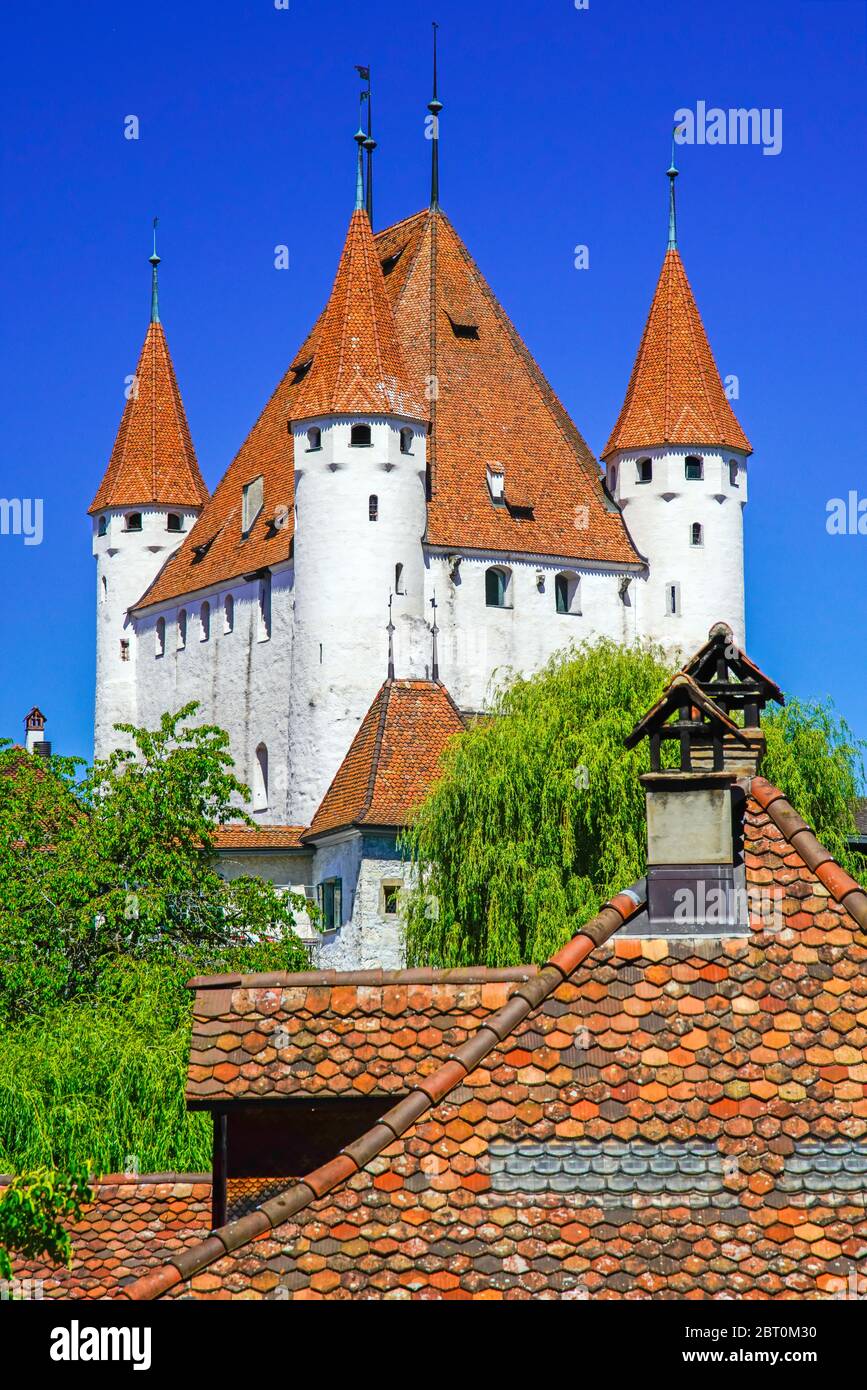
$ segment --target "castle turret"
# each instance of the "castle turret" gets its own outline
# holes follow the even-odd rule
[[[364,201],[361,158],[365,135],[359,130],[357,197],[334,285],[314,343],[314,354],[289,423],[293,436],[295,484],[295,623],[291,701],[291,818],[305,825],[321,800],[381,681],[383,615],[392,593],[397,657],[402,672],[424,674],[424,560],[421,542],[426,523],[425,491],[427,411],[421,386],[411,382],[404,361]]]
[[[143,594],[196,519],[208,496],[197,462],[159,311],[157,275],[159,260],[154,241],[150,320],[136,371],[128,384],[126,405],[106,472],[89,510],[93,528],[93,550],[97,563],[97,608],[95,756],[104,756],[118,742],[112,728],[116,722],[136,721],[136,637],[127,612]]]
[[[677,245],[674,183],[678,172],[671,157],[668,248],[621,412],[604,452],[609,489],[621,507],[633,542],[649,563],[649,576],[638,597],[640,630],[671,653],[688,652],[701,644],[714,621],[728,622],[740,647],[744,644],[743,508],[747,500],[747,461],[752,449],[734,414],[719,375]]]

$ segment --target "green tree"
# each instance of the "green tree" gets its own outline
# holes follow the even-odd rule
[[[478,963],[500,966],[544,960],[591,916],[606,898],[640,878],[645,869],[646,833],[644,793],[638,777],[650,767],[647,742],[628,752],[623,739],[658,698],[671,674],[660,650],[645,646],[626,648],[606,641],[554,656],[542,672],[503,687],[495,698],[492,716],[457,736],[445,753],[442,773],[402,840],[417,873],[417,886],[406,901],[407,952],[410,963],[452,967]],[[854,828],[854,803],[863,777],[862,748],[830,707],[795,703],[766,717],[768,755],[762,772],[785,793],[836,855],[851,867],[844,836]]]
[[[226,733],[215,726],[191,724],[197,705],[189,704],[175,714],[165,714],[155,730],[118,725],[131,745],[98,762],[77,782],[75,762],[59,759],[42,760],[13,749],[0,752],[0,1013],[19,1018],[52,1002],[91,992],[104,961],[118,957],[173,961],[193,950],[213,952],[267,938],[290,937],[300,957],[302,949],[291,929],[302,900],[252,876],[226,881],[220,877],[214,851],[214,831],[229,821],[252,823],[243,808],[250,791],[235,777]]]
[[[72,1255],[72,1248],[69,1234],[61,1222],[62,1217],[75,1221],[80,1215],[82,1206],[92,1200],[88,1171],[84,1169],[62,1174],[44,1169],[14,1178],[0,1195],[0,1279],[11,1280],[13,1276],[11,1253],[34,1259],[47,1258],[54,1263],[70,1264]]]

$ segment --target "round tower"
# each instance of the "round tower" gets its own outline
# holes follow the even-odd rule
[[[150,322],[135,374],[128,384],[126,404],[108,466],[91,507],[93,553],[96,559],[96,648],[95,757],[106,756],[120,741],[113,728],[117,722],[136,722],[136,632],[128,611],[138,602],[195,521],[208,495],[199,470],[159,311],[157,269],[160,260],[153,244]]]
[[[722,620],[730,625],[739,647],[745,643],[743,534],[743,509],[747,499],[747,462],[752,449],[732,410],[719,375],[677,245],[675,182],[678,173],[672,156],[669,177],[669,234],[667,251],[620,416],[604,452],[608,489],[620,506],[633,541],[648,563],[648,575],[637,596],[639,631],[674,655],[686,654],[701,646],[711,625]]]
[[[396,668],[400,677],[424,673],[424,562],[421,542],[426,526],[426,411],[422,395],[409,380],[364,202],[361,161],[364,133],[360,131],[356,206],[310,366],[292,420],[295,484],[294,576],[295,592],[291,716],[290,819],[308,825],[385,675],[384,629],[391,594]]]

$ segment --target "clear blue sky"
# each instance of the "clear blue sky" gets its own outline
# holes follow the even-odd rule
[[[1,535],[0,735],[20,737],[22,716],[35,701],[47,712],[56,750],[90,756],[92,736],[94,580],[87,509],[107,460],[148,318],[150,218],[160,215],[161,307],[198,455],[209,486],[216,484],[305,334],[330,285],[352,202],[358,63],[372,63],[375,87],[377,226],[414,212],[427,201],[429,148],[423,125],[429,90],[430,19],[441,24],[442,203],[593,449],[600,452],[620,406],[665,246],[668,144],[674,110],[697,105],[783,109],[783,151],[768,157],[756,146],[695,146],[679,151],[680,246],[721,371],[740,377],[739,416],[754,445],[747,523],[748,645],[754,658],[794,694],[832,698],[866,738],[867,536],[829,536],[825,527],[827,501],[852,491],[865,498],[865,0],[731,0],[724,6],[668,0],[594,0],[580,12],[571,0],[436,0],[435,6],[350,0],[206,0],[91,0],[84,6],[50,0],[5,11],[3,107],[2,497],[44,497],[44,540],[38,547]],[[274,270],[274,246],[290,246],[290,270]],[[590,270],[573,268],[573,247],[590,248]],[[124,140],[124,117],[139,117],[140,140]]]

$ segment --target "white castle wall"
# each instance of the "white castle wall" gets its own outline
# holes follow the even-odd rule
[[[340,878],[342,883],[344,922],[339,929],[321,934],[313,949],[316,968],[325,970],[401,969],[405,959],[400,923],[398,917],[382,915],[382,889],[384,883],[396,884],[408,881],[409,870],[397,857],[377,857],[388,854],[390,848],[384,844],[378,849],[375,843],[366,844],[360,832],[351,831],[317,847],[314,863],[314,882],[319,883],[328,878]]]
[[[96,562],[96,686],[94,748],[96,757],[103,757],[124,741],[114,730],[114,725],[120,722],[137,723],[137,644],[132,623],[127,616],[127,610],[139,600],[167,559],[178,547],[198,514],[198,509],[144,507],[121,509],[105,509],[92,519],[93,536],[92,547]],[[126,530],[127,517],[134,512],[140,513],[143,522],[141,531]],[[167,530],[167,518],[171,512],[183,519],[183,532]],[[101,518],[105,519],[106,535],[99,535]],[[121,641],[129,642],[124,661]]]
[[[424,622],[424,566],[421,540],[426,524],[424,426],[415,425],[411,454],[400,452],[400,430],[410,422],[383,418],[343,417],[322,419],[295,426],[295,640],[290,690],[291,726],[289,816],[293,822],[308,824],[387,672],[388,595],[395,588],[395,565],[403,565],[403,594],[395,594],[393,609],[396,674],[424,674],[412,665]],[[372,446],[354,448],[349,441],[352,423],[371,423]],[[308,428],[321,428],[321,449],[308,448]],[[378,520],[369,520],[369,496],[378,497]]]
[[[583,564],[476,555],[447,555],[432,551],[428,555],[426,586],[428,600],[436,592],[440,677],[462,710],[481,710],[487,704],[493,678],[498,682],[510,672],[529,674],[543,667],[553,653],[571,645],[607,637],[622,643],[632,643],[638,634],[635,592],[642,581],[632,569],[610,570]],[[506,608],[486,606],[485,574],[492,565],[510,572]],[[576,612],[558,613],[556,607],[555,580],[558,573],[568,573],[580,581]],[[425,666],[430,662],[430,638],[426,636]],[[620,587],[631,580],[623,596]]]
[[[742,452],[670,447],[617,453],[608,462],[609,487],[622,508],[626,524],[638,551],[651,562],[648,578],[636,587],[636,616],[641,634],[664,647],[671,656],[689,656],[705,642],[711,625],[722,619],[731,625],[737,645],[745,646],[743,534],[743,509],[747,499],[747,462]],[[688,456],[703,460],[703,480],[686,480],[685,461]],[[679,613],[668,613],[667,590],[672,583],[678,585]],[[638,460],[652,459],[652,482],[638,481]],[[702,526],[702,545],[691,544],[691,528],[695,522]],[[736,465],[736,483],[731,480],[730,465]]]
[[[228,731],[237,776],[256,792],[256,749],[263,743],[268,752],[268,793],[266,802],[247,807],[260,823],[293,823],[290,818],[287,773],[289,754],[289,698],[293,621],[293,572],[289,565],[271,573],[271,637],[265,637],[260,614],[260,581],[253,580],[186,598],[182,604],[151,609],[135,621],[138,652],[138,710],[140,722],[153,727],[165,711],[174,711],[193,700],[199,701],[196,723],[213,722]],[[182,607],[187,613],[187,646],[178,648],[178,616]],[[201,609],[203,601],[210,603],[210,637],[202,641]],[[156,628],[160,618],[165,619],[165,652],[157,657]],[[225,601],[228,593],[234,600],[232,631],[225,631]]]

